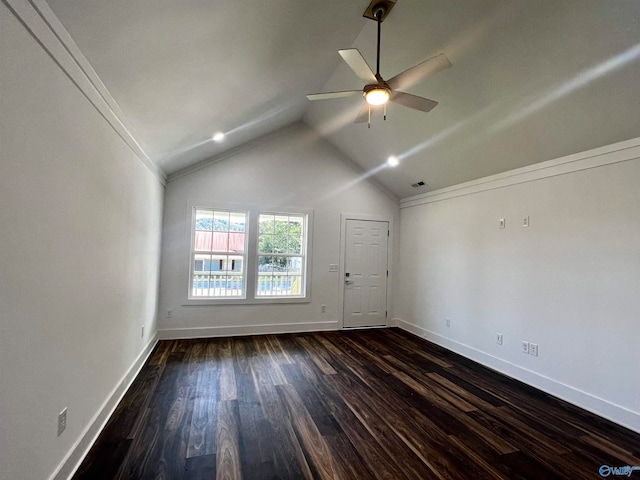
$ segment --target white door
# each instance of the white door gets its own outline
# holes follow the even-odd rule
[[[389,223],[381,221],[351,220],[347,219],[346,225],[345,271],[344,286],[344,327],[361,327],[387,325],[387,279],[388,273],[387,258]]]

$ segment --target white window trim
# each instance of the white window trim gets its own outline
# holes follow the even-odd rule
[[[244,209],[232,209],[226,208],[197,206],[193,205],[191,209],[191,214],[189,224],[190,239],[189,248],[189,265],[188,284],[187,301],[204,299],[209,300],[242,300],[246,299],[247,293],[247,288],[248,252],[249,242],[247,229],[249,224],[250,212]],[[233,255],[228,252],[213,251],[207,252],[199,252],[194,249],[195,237],[195,228],[196,210],[206,210],[235,213],[244,213],[246,217],[245,230],[245,242],[244,251],[242,255],[235,254],[235,256],[242,256],[244,263],[241,274],[244,279],[245,287],[243,295],[239,296],[217,297],[202,297],[192,296],[193,288],[193,261],[196,254],[215,255]]]
[[[308,282],[307,269],[309,263],[307,259],[309,254],[309,225],[311,216],[308,213],[278,210],[271,211],[262,209],[258,214],[258,224],[260,215],[269,215],[304,216],[305,218],[303,235],[304,243],[302,246],[302,255],[296,254],[273,254],[273,256],[297,258],[302,257],[303,259],[301,270],[302,270],[302,280],[304,283],[303,294],[294,296],[260,296],[254,291],[254,297],[261,300],[297,300],[299,299],[306,300],[308,294],[308,290],[307,286]],[[257,241],[255,246],[256,256],[256,260],[254,265],[255,269],[254,289],[257,287],[257,281],[259,277],[259,264],[258,259],[259,253],[259,241]],[[259,223],[258,226],[258,238],[259,236]],[[264,255],[268,255],[265,251]]]
[[[237,305],[280,304],[310,303],[311,299],[313,236],[313,209],[283,206],[237,204],[226,202],[200,201],[187,204],[186,215],[187,228],[185,228],[184,249],[187,255],[185,272],[187,276],[183,278],[183,285],[187,286],[182,306]],[[245,297],[223,297],[217,298],[207,297],[199,298],[190,296],[191,290],[191,263],[194,231],[193,226],[195,212],[197,208],[219,210],[227,210],[239,212],[247,212],[245,265],[243,266],[246,282]],[[256,297],[256,292],[258,268],[258,256],[259,216],[262,212],[266,214],[273,213],[287,215],[305,215],[307,220],[306,225],[306,243],[303,270],[306,274],[304,289],[304,296],[294,297]]]

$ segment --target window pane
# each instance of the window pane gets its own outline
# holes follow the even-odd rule
[[[266,234],[274,234],[274,215],[262,214],[259,217],[259,235]]]
[[[302,272],[302,257],[289,257],[287,260],[287,266],[286,270],[289,275],[300,275]]]
[[[273,239],[273,235],[261,235],[259,239],[259,253],[273,253],[274,251]]]
[[[287,249],[288,237],[288,223],[286,222],[276,221],[275,226],[275,233],[273,237],[273,253],[286,253]]]
[[[229,262],[230,262],[228,270],[231,272],[242,272],[243,268],[243,257],[241,256],[229,256]]]
[[[227,252],[229,248],[229,232],[214,231],[212,234],[213,239],[212,244],[212,251]]]
[[[258,284],[256,292],[256,296],[270,296],[272,287],[272,275],[260,275],[258,278]]]
[[[268,256],[259,256],[258,262],[259,264],[259,272],[272,272],[273,270],[273,261],[272,257]]]
[[[304,218],[297,216],[291,216],[289,219],[289,225],[288,244],[287,253],[300,254],[302,253],[302,245]]]
[[[193,266],[194,274],[206,273],[208,276],[209,272],[210,255],[206,255],[196,254],[194,257],[194,262]]]
[[[194,250],[199,251],[212,251],[212,238],[213,232],[209,231],[203,231],[195,230],[194,235]]]
[[[230,214],[230,219],[229,230],[233,232],[246,232],[246,214],[242,213],[232,212]]]
[[[210,269],[213,272],[220,272],[223,268],[222,269],[223,263],[223,258],[218,255],[212,257]]]
[[[214,213],[213,226],[213,230],[218,231],[229,231],[230,212],[215,211]]]
[[[243,295],[244,289],[244,278],[241,273],[233,274],[223,271],[217,271],[215,272],[211,272],[211,276],[208,279],[209,285],[203,296],[216,297],[239,297]],[[194,291],[196,285],[194,281]]]
[[[288,243],[286,253],[290,253],[299,254],[303,252],[301,250],[302,246],[302,217],[290,216],[288,224]]]
[[[228,252],[244,252],[245,248],[245,232],[239,233],[229,233],[229,239]]]
[[[209,296],[209,291],[210,279],[209,275],[194,275],[192,289],[192,296],[197,297],[204,297]]]
[[[259,256],[259,276],[256,296],[297,296],[302,294],[302,257],[264,256]]]
[[[289,236],[288,241],[286,253],[295,254],[302,254],[302,236]]]
[[[211,231],[213,224],[213,211],[209,210],[196,210],[196,214],[195,227],[196,230],[200,230]]]

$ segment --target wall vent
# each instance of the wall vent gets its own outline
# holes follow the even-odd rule
[[[424,181],[420,181],[411,185],[414,189],[415,188],[421,187],[427,185]]]

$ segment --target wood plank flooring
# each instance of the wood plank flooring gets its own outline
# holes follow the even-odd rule
[[[399,329],[241,337],[160,342],[73,479],[393,479],[566,479],[600,479],[599,466],[640,466],[640,435],[508,378]]]

